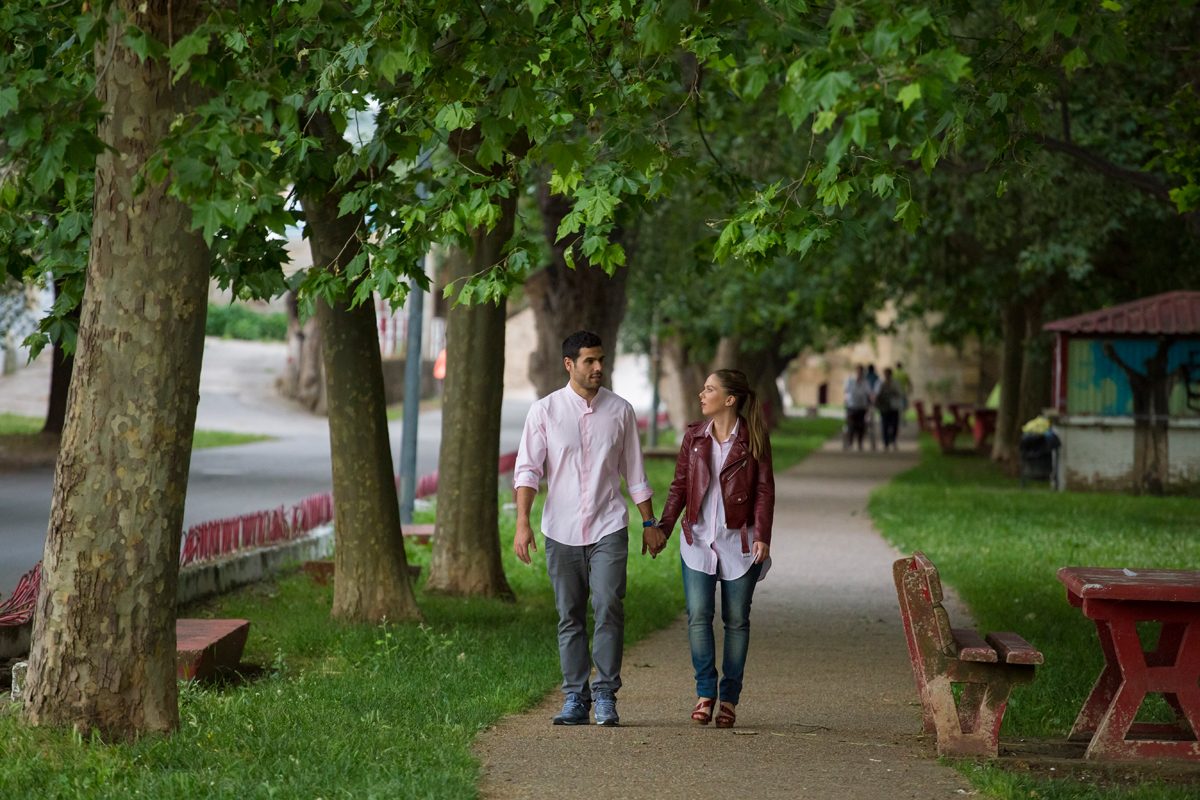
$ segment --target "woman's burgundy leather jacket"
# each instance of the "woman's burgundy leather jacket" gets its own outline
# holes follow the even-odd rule
[[[727,528],[741,530],[742,552],[751,552],[747,526],[754,525],[753,539],[769,545],[771,541],[775,493],[769,440],[761,459],[752,458],[749,446],[748,424],[740,416],[736,435],[719,477],[724,503]],[[703,498],[710,484],[712,438],[705,432],[710,422],[703,420],[689,425],[685,431],[678,458],[675,473],[662,514],[660,528],[668,537],[686,506],[682,522],[683,535],[689,544],[693,543],[691,527],[697,520]]]

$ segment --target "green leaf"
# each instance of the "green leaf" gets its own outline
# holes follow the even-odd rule
[[[19,95],[16,87],[8,87],[0,90],[0,119],[18,109]]]
[[[878,126],[879,112],[872,108],[864,108],[849,116],[846,121],[849,132],[850,140],[860,147],[866,147],[869,130]]]
[[[207,53],[209,46],[209,36],[207,32],[196,31],[180,39],[175,45],[171,47],[168,54],[170,67],[173,71],[173,81],[178,81],[190,69],[190,62],[193,57]]]
[[[872,190],[875,195],[882,198],[888,196],[894,189],[894,176],[890,174],[884,173],[876,176],[872,182]]]
[[[915,101],[921,98],[922,94],[921,85],[918,83],[912,83],[902,88],[897,94],[897,102],[900,102],[904,110],[908,110]]]
[[[986,103],[989,110],[996,114],[1004,112],[1007,107],[1007,95],[1002,92],[993,92],[989,97]]]
[[[853,78],[848,72],[840,71],[835,71],[824,74],[814,82],[811,91],[821,108],[830,108],[834,106],[843,92],[853,85]]]
[[[822,111],[817,114],[812,126],[812,133],[819,134],[830,129],[835,123],[837,119],[837,112],[827,110]]]
[[[1090,60],[1086,52],[1080,47],[1076,47],[1067,53],[1064,57],[1062,63],[1064,69],[1068,75],[1079,69],[1086,67],[1089,64]]]
[[[828,27],[835,32],[841,30],[853,30],[855,22],[853,10],[847,6],[838,4],[830,16]]]
[[[434,122],[436,127],[449,131],[468,128],[474,123],[475,115],[474,109],[464,107],[462,103],[457,101],[444,106],[437,112]]]

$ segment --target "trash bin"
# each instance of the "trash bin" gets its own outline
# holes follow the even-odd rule
[[[1056,468],[1057,452],[1060,446],[1060,440],[1051,429],[1043,433],[1024,433],[1019,442],[1020,466],[1020,480],[1022,488],[1027,481],[1049,481],[1053,487],[1057,489],[1057,472]]]

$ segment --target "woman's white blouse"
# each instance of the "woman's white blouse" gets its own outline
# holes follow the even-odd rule
[[[736,436],[740,422],[736,423],[727,440],[721,443],[712,434],[712,420],[702,432],[712,440],[710,459],[710,483],[702,500],[697,521],[691,525],[692,543],[688,543],[686,537],[681,537],[680,545],[683,561],[692,570],[716,576],[721,580],[735,580],[745,575],[753,565],[753,552],[743,553],[740,528],[725,527],[725,511],[719,476]],[[764,562],[758,579],[763,580],[771,564],[769,556]],[[749,540],[753,541],[754,527],[747,528]]]

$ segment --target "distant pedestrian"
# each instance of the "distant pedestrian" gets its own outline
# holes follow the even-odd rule
[[[561,712],[552,719],[555,725],[585,725],[594,700],[596,725],[618,726],[616,696],[621,684],[629,513],[619,491],[622,478],[643,519],[643,551],[657,555],[665,541],[653,516],[650,487],[645,475],[636,418],[629,403],[601,385],[605,355],[599,336],[582,330],[563,340],[563,361],[569,384],[534,403],[526,420],[513,473],[517,497],[517,517],[513,551],[527,565],[536,544],[530,522],[530,510],[542,479],[549,485],[541,522],[545,540],[546,562],[559,616],[558,644],[565,699]],[[586,635],[589,593],[595,622],[590,656]],[[594,661],[597,677],[588,685]]]
[[[890,448],[897,449],[897,438],[900,416],[905,404],[904,395],[890,368],[886,368],[882,379],[875,394],[875,404],[881,415],[883,443],[885,451]]]
[[[714,719],[714,703],[720,700],[715,719],[717,727],[733,728],[743,683],[750,628],[749,617],[755,586],[768,572],[775,494],[770,443],[759,401],[743,373],[736,370],[718,370],[707,378],[700,394],[700,407],[705,419],[686,427],[673,480],[663,510],[661,530],[668,537],[677,519],[682,521],[683,540],[680,545],[690,647],[698,699],[691,713],[691,720],[704,726]],[[724,644],[720,676],[717,669],[713,627],[716,588],[720,583]]]
[[[863,441],[866,431],[866,422],[872,399],[872,394],[863,365],[858,365],[854,375],[847,377],[844,386],[844,400],[846,411],[846,431],[843,444],[848,449],[855,441],[859,450],[863,450]]]
[[[865,376],[871,392],[873,395],[876,391],[880,380],[879,374],[877,373],[875,365],[873,364],[867,364]]]

